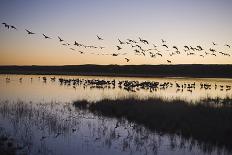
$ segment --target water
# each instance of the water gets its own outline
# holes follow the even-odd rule
[[[104,99],[116,99],[123,98],[136,97],[140,99],[144,99],[152,97],[157,97],[171,100],[176,98],[191,101],[198,101],[198,100],[210,97],[211,98],[215,98],[219,97],[221,98],[232,97],[232,79],[226,79],[222,78],[218,79],[190,78],[134,78],[112,77],[96,77],[74,76],[50,76],[28,75],[0,75],[0,95],[1,99],[21,99],[29,101],[49,102],[51,101],[66,102],[70,102],[78,100],[86,100],[94,102]],[[61,84],[58,79],[60,78],[69,79],[73,79],[94,80],[92,79],[115,81],[115,86],[111,85],[107,86],[103,87],[94,88],[93,85],[86,85],[82,84],[74,86],[72,82],[70,84]],[[137,81],[142,82],[146,81],[153,82],[159,82],[158,88],[153,90],[149,89],[144,89],[136,87],[131,90],[127,90],[119,87],[118,82],[121,81],[126,81],[124,80],[133,81]],[[195,83],[195,88],[188,88],[188,84],[190,85]],[[169,86],[162,87],[163,84],[168,82],[172,84],[167,85]],[[55,77],[54,82],[50,79]],[[6,78],[10,78],[10,81],[7,81]],[[46,82],[42,79],[46,77]],[[180,89],[175,85],[180,85]],[[201,84],[206,86],[201,87]],[[22,79],[20,82],[20,77]]]
[[[227,97],[232,98],[232,79],[207,79],[185,78],[135,78],[113,77],[96,77],[74,76],[20,75],[0,75],[0,126],[2,130],[13,137],[18,145],[22,147],[19,153],[38,154],[128,154],[222,154],[229,154],[227,148],[211,146],[206,144],[200,144],[194,139],[186,139],[181,136],[162,133],[162,134],[151,131],[143,126],[123,119],[117,120],[117,119],[100,116],[87,111],[81,110],[73,106],[72,101],[85,100],[96,102],[105,99],[137,98],[144,99],[152,97],[157,98],[157,97],[169,100],[176,99],[176,98],[195,102],[205,98],[225,98]],[[120,88],[119,81],[139,81],[139,83],[146,81],[153,82],[159,82],[158,86],[153,89],[145,87]],[[115,79],[115,85],[111,83],[107,85],[88,84],[83,81],[95,79],[113,82]],[[59,78],[66,79],[82,79],[83,83],[73,84],[73,81],[64,83],[59,81]],[[196,87],[187,87],[194,84]]]

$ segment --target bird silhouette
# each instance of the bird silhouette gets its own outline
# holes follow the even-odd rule
[[[197,46],[198,50],[202,51],[203,49],[201,46]]]
[[[98,40],[104,40],[102,38],[97,35]]]
[[[162,46],[166,47],[167,49],[168,47],[168,46],[164,44]]]
[[[175,46],[172,47],[178,51],[178,48]]]
[[[119,50],[123,49],[119,46],[117,46],[118,50]]]
[[[118,54],[113,53],[112,56],[118,56]]]
[[[161,38],[162,43],[165,43],[166,41],[162,39]]]
[[[140,42],[144,43],[145,44],[149,44],[147,40],[142,39],[139,37]]]
[[[121,45],[124,44],[126,43],[124,42],[122,42],[119,38],[118,40]]]
[[[131,59],[125,58],[125,59],[128,63],[130,60]]]
[[[217,45],[215,42],[212,42],[214,46]]]
[[[62,39],[58,36],[59,41],[61,42],[65,41]]]
[[[167,60],[168,63],[173,63],[169,60]]]
[[[101,46],[99,48],[101,49],[106,48]]]
[[[210,55],[217,56],[215,55],[217,54],[213,53]]]
[[[204,58],[204,55],[201,54],[200,57]]]
[[[26,29],[24,30],[26,30],[28,34],[35,34],[35,33],[30,31]]]
[[[5,27],[9,29],[10,27],[11,26],[6,23],[2,23]]]
[[[158,53],[156,54],[162,57],[163,55],[160,53]]]
[[[74,44],[74,45],[79,46],[81,45],[75,41]]]
[[[11,25],[10,24],[10,28],[16,30],[18,29],[14,26],[12,25]]]
[[[52,38],[44,34],[42,35],[46,38],[44,39],[52,39]]]
[[[185,45],[184,48],[187,48],[185,49],[190,50],[190,48],[189,47]]]
[[[209,50],[212,52],[216,52],[216,50],[211,48]]]
[[[158,48],[157,47],[154,43],[153,46],[154,48]]]
[[[226,44],[225,47],[226,45],[229,49],[230,47],[230,45]]]

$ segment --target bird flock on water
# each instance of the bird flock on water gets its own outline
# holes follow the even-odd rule
[[[139,56],[149,56],[152,58],[157,58],[161,59],[162,58],[166,59],[166,62],[170,64],[173,63],[172,57],[176,55],[180,55],[180,54],[188,56],[198,56],[202,58],[204,58],[208,56],[220,56],[218,55],[230,57],[232,53],[229,50],[231,49],[231,45],[227,44],[224,45],[225,47],[228,51],[226,52],[217,50],[216,47],[217,49],[218,44],[212,41],[212,45],[213,46],[208,49],[201,46],[184,45],[183,47],[178,47],[174,45],[169,45],[166,40],[162,39],[161,38],[161,43],[160,45],[152,43],[150,41],[143,39],[139,36],[137,40],[132,39],[128,39],[122,40],[118,38],[117,41],[118,45],[115,45],[115,50],[116,52],[109,54],[111,53],[103,53],[96,50],[101,50],[107,48],[103,46],[87,45],[83,44],[76,41],[73,41],[73,43],[69,43],[59,36],[57,36],[57,39],[59,43],[63,46],[65,46],[69,48],[69,50],[76,51],[80,54],[85,54],[106,55],[110,55],[114,57],[120,56],[120,55],[124,56],[124,60],[128,63],[132,59],[125,56],[131,53],[125,52],[121,52],[126,46],[130,47],[132,52],[132,54]],[[16,26],[8,24],[4,22],[5,23],[2,23],[6,29],[11,30],[18,30]],[[77,48],[94,49],[97,51],[90,53],[86,51],[80,50]],[[55,39],[56,37],[55,38],[47,35],[43,33],[41,33],[45,40],[46,39]],[[26,29],[25,30],[28,35],[33,35],[38,34],[30,30]],[[99,35],[96,35],[96,39],[99,41],[104,41],[103,37]]]

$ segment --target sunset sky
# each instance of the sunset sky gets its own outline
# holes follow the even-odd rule
[[[231,0],[66,0],[40,0],[36,1],[28,0],[1,0],[0,11],[0,18],[1,22],[16,26],[18,30],[9,30],[2,24],[0,26],[0,65],[67,65],[90,64],[119,64],[123,65],[130,64],[167,64],[168,59],[174,64],[232,64],[232,2]],[[125,41],[128,39],[139,41],[139,37],[148,41],[150,45],[139,44],[145,49],[154,48],[152,44],[158,45],[157,48],[163,56],[150,57],[149,52],[146,52],[146,56],[140,55],[135,55],[134,48],[129,45],[120,45],[118,39]],[[184,45],[195,47],[199,45],[203,47],[204,51],[196,51],[195,55],[187,56],[187,52],[184,52]],[[101,46],[106,47],[103,49],[91,49],[74,46],[74,41],[87,45]],[[57,35],[72,45],[65,47],[59,42]],[[169,54],[175,51],[171,46],[177,46],[181,53],[170,56]],[[210,54],[205,55],[205,52],[210,53],[210,47],[216,50],[216,56]],[[167,40],[166,44],[169,48],[168,50],[162,46],[161,39]],[[37,34],[32,35],[28,35],[25,29],[28,29]],[[43,33],[53,38],[44,40]],[[119,53],[119,56],[105,55],[105,54]],[[222,52],[231,55],[231,56],[225,56],[217,52]],[[105,40],[98,40],[96,35],[100,36]],[[123,48],[118,52],[117,45]],[[129,58],[130,62],[126,62],[125,58]],[[77,52],[82,50],[84,54]],[[224,45],[229,44],[231,48]],[[69,49],[73,47],[76,51]],[[217,44],[215,47],[212,42]],[[204,55],[203,57],[198,55]]]

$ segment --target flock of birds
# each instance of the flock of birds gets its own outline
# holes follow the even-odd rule
[[[178,92],[182,92],[185,90],[192,93],[198,86],[201,89],[208,90],[212,90],[228,91],[232,90],[232,86],[230,85],[226,85],[214,83],[215,84],[205,83],[187,82],[181,83],[176,81],[174,82],[168,81],[164,82],[154,81],[147,81],[127,80],[114,80],[116,79],[110,80],[89,79],[86,79],[80,78],[74,79],[58,78],[54,77],[50,77],[42,76],[44,77],[39,77],[37,78],[41,79],[45,84],[50,78],[51,82],[55,82],[57,80],[59,81],[60,85],[70,86],[74,88],[75,89],[79,86],[83,86],[83,88],[87,88],[88,87],[91,89],[95,88],[100,89],[115,89],[117,86],[119,89],[123,89],[129,92],[136,92],[142,90],[147,90],[151,92],[153,92],[159,90],[166,90],[169,88],[175,88],[177,93]],[[8,77],[7,76],[6,81],[8,83],[10,82],[10,78]],[[19,82],[22,83],[23,78],[19,78]],[[33,78],[31,78],[32,82]]]
[[[217,43],[213,42],[212,43],[213,48],[212,46],[210,49],[205,49],[201,46],[199,45],[195,47],[190,45],[185,45],[184,47],[180,48],[176,46],[172,46],[168,45],[166,40],[162,39],[161,40],[161,44],[158,48],[158,45],[150,43],[148,40],[143,39],[139,36],[138,40],[128,39],[122,41],[122,40],[118,39],[118,45],[116,45],[114,49],[118,51],[113,53],[112,54],[99,52],[96,50],[101,50],[107,47],[101,46],[87,45],[74,41],[73,43],[69,43],[67,42],[59,36],[57,36],[58,41],[64,46],[67,46],[70,50],[79,52],[81,54],[85,54],[106,55],[110,55],[114,57],[121,55],[124,56],[124,61],[128,62],[132,60],[125,56],[126,55],[130,53],[126,52],[122,53],[121,51],[128,46],[132,49],[134,55],[143,56],[149,56],[152,58],[160,58],[162,57],[169,56],[168,60],[167,57],[166,58],[167,63],[172,63],[171,57],[175,55],[178,55],[183,54],[187,56],[194,56],[192,55],[198,56],[203,58],[207,56],[217,56],[219,55],[226,56],[230,57],[232,53],[228,52],[223,52],[216,49],[218,45]],[[8,24],[6,23],[2,23],[6,29],[17,30],[17,28],[13,25]],[[87,48],[94,49],[97,51],[95,52],[89,53],[85,51],[79,50],[76,49],[81,47],[87,49]],[[32,30],[25,29],[28,35],[34,35],[37,33],[30,31]],[[42,34],[45,39],[53,39],[53,37],[51,37],[43,33]],[[103,37],[96,35],[96,39],[99,41],[104,41]],[[228,44],[223,45],[229,50],[232,47]]]

